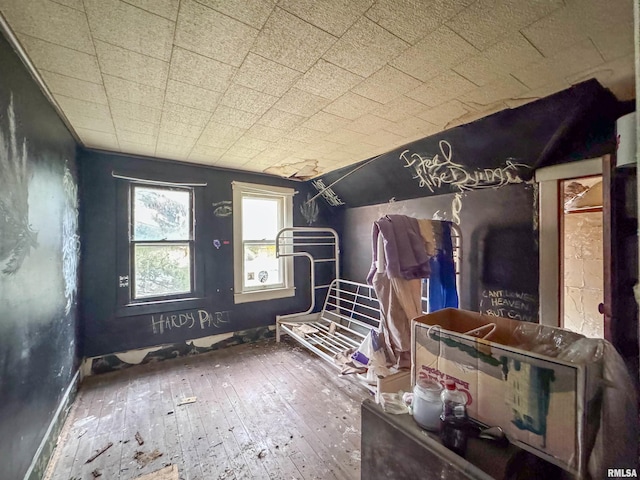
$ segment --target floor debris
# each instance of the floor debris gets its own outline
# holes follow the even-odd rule
[[[177,465],[171,464],[159,470],[137,477],[132,480],[179,480],[179,473]]]
[[[98,470],[96,469],[92,471],[91,474],[94,477],[92,478],[97,478],[103,475],[102,474],[102,473]]]
[[[145,466],[152,461],[162,456],[164,454],[156,449],[155,448],[152,452],[148,453],[141,451],[136,451],[133,457],[140,465]]]
[[[193,396],[195,397],[186,397],[181,400],[177,405],[178,406],[194,403],[197,401],[197,397]]]
[[[91,463],[93,461],[99,456],[101,455],[113,446],[113,442],[109,442],[107,445],[98,451],[85,462],[85,464]]]
[[[262,450],[258,453],[258,458],[262,459],[263,458],[267,455],[267,451],[264,449]]]
[[[144,441],[142,437],[139,432],[136,432],[135,437],[135,438],[139,445],[143,445],[144,443]]]

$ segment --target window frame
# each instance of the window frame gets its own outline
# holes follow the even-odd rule
[[[234,267],[234,304],[291,297],[295,295],[293,257],[279,257],[282,282],[277,285],[272,285],[245,287],[244,256],[244,244],[249,243],[271,244],[270,240],[264,241],[249,240],[243,241],[243,199],[247,197],[270,199],[278,200],[278,214],[279,220],[278,231],[284,228],[291,228],[293,224],[293,196],[296,192],[291,188],[239,182],[232,182],[233,198],[233,233]]]
[[[116,280],[118,307],[116,311],[116,317],[125,317],[183,309],[195,308],[201,304],[204,297],[204,268],[203,249],[198,235],[197,212],[202,210],[202,195],[194,186],[172,184],[159,181],[149,181],[133,180],[118,180],[117,199],[117,227],[116,256],[117,275]],[[191,207],[190,217],[190,238],[187,242],[182,240],[152,241],[133,241],[134,205],[135,199],[134,192],[136,187],[164,190],[189,191]],[[190,272],[191,291],[177,294],[134,298],[135,273],[134,268],[134,246],[139,243],[146,244],[164,243],[171,244],[189,244],[191,265]]]

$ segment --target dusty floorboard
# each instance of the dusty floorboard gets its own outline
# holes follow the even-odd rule
[[[84,382],[67,421],[45,479],[50,480],[118,479],[129,480],[173,464],[177,465],[180,479],[302,479],[343,480],[360,479],[360,402],[369,396],[367,391],[350,380],[340,377],[337,371],[315,356],[286,341],[280,344],[270,341],[254,344],[242,345],[192,357],[133,367],[122,371],[91,377]],[[187,397],[198,397],[194,403],[177,405]]]

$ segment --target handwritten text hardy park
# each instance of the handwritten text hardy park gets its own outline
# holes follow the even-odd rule
[[[205,310],[198,310],[197,313],[191,312],[165,314],[161,313],[159,316],[152,315],[151,320],[152,330],[154,334],[161,334],[168,330],[180,328],[189,329],[199,326],[203,330],[209,328],[221,328],[222,325],[230,322],[230,311],[215,312],[211,313]]]
[[[400,159],[405,161],[404,168],[413,168],[413,178],[418,179],[420,187],[427,187],[432,193],[444,185],[449,185],[460,191],[491,188],[498,188],[509,184],[522,183],[523,181],[518,174],[519,168],[529,168],[527,164],[516,163],[511,160],[507,160],[504,166],[496,168],[488,168],[468,171],[465,167],[452,161],[452,147],[447,141],[441,140],[439,144],[440,152],[432,157],[424,157],[417,153],[410,154],[410,150],[404,150],[400,155]]]

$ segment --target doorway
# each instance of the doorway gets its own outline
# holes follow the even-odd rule
[[[602,175],[561,180],[559,189],[561,196],[561,208],[559,212],[560,230],[560,260],[561,266],[560,285],[560,326],[593,338],[604,338],[604,318],[600,311],[600,305],[604,303],[604,261],[603,202]]]

